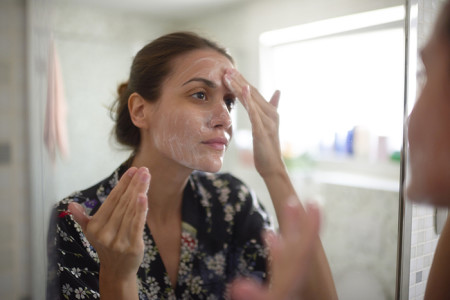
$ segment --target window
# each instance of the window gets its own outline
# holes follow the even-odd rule
[[[260,37],[261,74],[260,83],[262,92],[267,98],[276,89],[282,90],[279,108],[280,120],[280,137],[284,156],[288,158],[299,157],[306,154],[318,159],[360,158],[370,161],[387,160],[402,147],[404,96],[404,34],[403,29],[404,7],[401,6],[328,20],[264,33]]]

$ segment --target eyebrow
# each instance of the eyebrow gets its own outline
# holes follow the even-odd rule
[[[184,83],[183,82],[183,86],[191,82],[202,82],[208,86],[208,87],[212,88],[216,88],[218,86],[212,81],[204,78],[198,77],[196,77],[189,80]]]

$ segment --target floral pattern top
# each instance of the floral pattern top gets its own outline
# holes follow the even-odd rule
[[[196,171],[192,173],[184,190],[182,209],[182,227],[180,257],[176,287],[172,286],[152,235],[147,225],[143,234],[145,245],[144,257],[137,274],[139,291],[139,299],[227,299],[227,285],[238,276],[250,276],[265,282],[267,252],[261,240],[261,231],[270,226],[269,218],[251,190],[238,179],[229,174],[211,174]],[[52,214],[48,238],[48,247],[49,267],[47,293],[47,299],[99,299],[99,260],[96,252],[82,232],[81,228],[73,219],[67,208],[69,202],[75,201],[81,204],[89,215],[94,215],[128,167],[125,162],[109,177],[97,184],[83,191],[74,193],[57,204]]]

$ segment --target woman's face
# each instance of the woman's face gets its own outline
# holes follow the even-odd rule
[[[160,99],[152,104],[152,112],[149,121],[149,133],[151,142],[158,154],[187,168],[211,172],[218,172],[222,166],[223,157],[232,136],[232,127],[230,113],[235,101],[235,96],[224,86],[223,77],[226,68],[233,68],[233,64],[223,55],[214,50],[206,49],[204,50],[195,50],[177,58],[172,63],[172,71],[163,84]]]
[[[435,33],[421,53],[426,72],[427,79],[420,96],[416,103],[410,116],[408,130],[410,161],[409,177],[407,183],[407,196],[415,201],[424,202],[440,206],[450,206],[450,50],[449,41],[441,34]]]

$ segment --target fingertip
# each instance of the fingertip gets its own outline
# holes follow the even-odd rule
[[[277,238],[275,232],[271,230],[266,230],[263,234],[263,240],[266,246],[270,248],[272,247],[275,242],[276,238]]]
[[[136,173],[138,170],[137,168],[133,166],[134,167],[130,167],[126,172],[126,173],[129,177],[133,177]]]
[[[139,173],[139,177],[142,182],[148,184],[150,181],[150,173],[148,169],[149,168],[144,167],[140,167],[138,171]]]
[[[322,219],[320,208],[318,203],[314,202],[311,202],[307,204],[308,219],[309,217],[310,221],[317,231],[319,231],[321,222],[321,217]]]
[[[319,204],[318,203],[314,201],[311,201],[307,203],[306,208],[308,212],[312,212],[315,213],[320,211],[319,206]]]
[[[68,208],[69,212],[71,212],[73,218],[75,222],[76,222],[80,225],[84,232],[85,226],[86,225],[89,218],[86,214],[84,209],[79,203],[75,202],[71,202],[70,204],[69,202]]]
[[[235,280],[232,284],[231,289],[231,298],[236,300],[241,299],[256,299],[261,300],[265,298],[265,293],[264,287],[254,281],[254,280],[243,278]]]
[[[232,91],[233,91],[233,88],[231,84],[231,79],[229,74],[227,72],[224,76],[224,81],[226,85],[228,88],[229,89]]]
[[[273,97],[280,98],[281,92],[280,90],[275,90]]]
[[[280,90],[276,90],[273,95],[270,101],[270,102],[274,107],[278,108],[280,98],[280,94],[281,94]]]
[[[71,215],[78,214],[85,214],[85,212],[81,205],[79,203],[75,202],[70,202],[68,205],[68,210],[73,214]]]
[[[247,97],[250,97],[251,93],[250,85],[249,84],[245,84],[247,85],[244,85],[243,90],[243,95]]]

